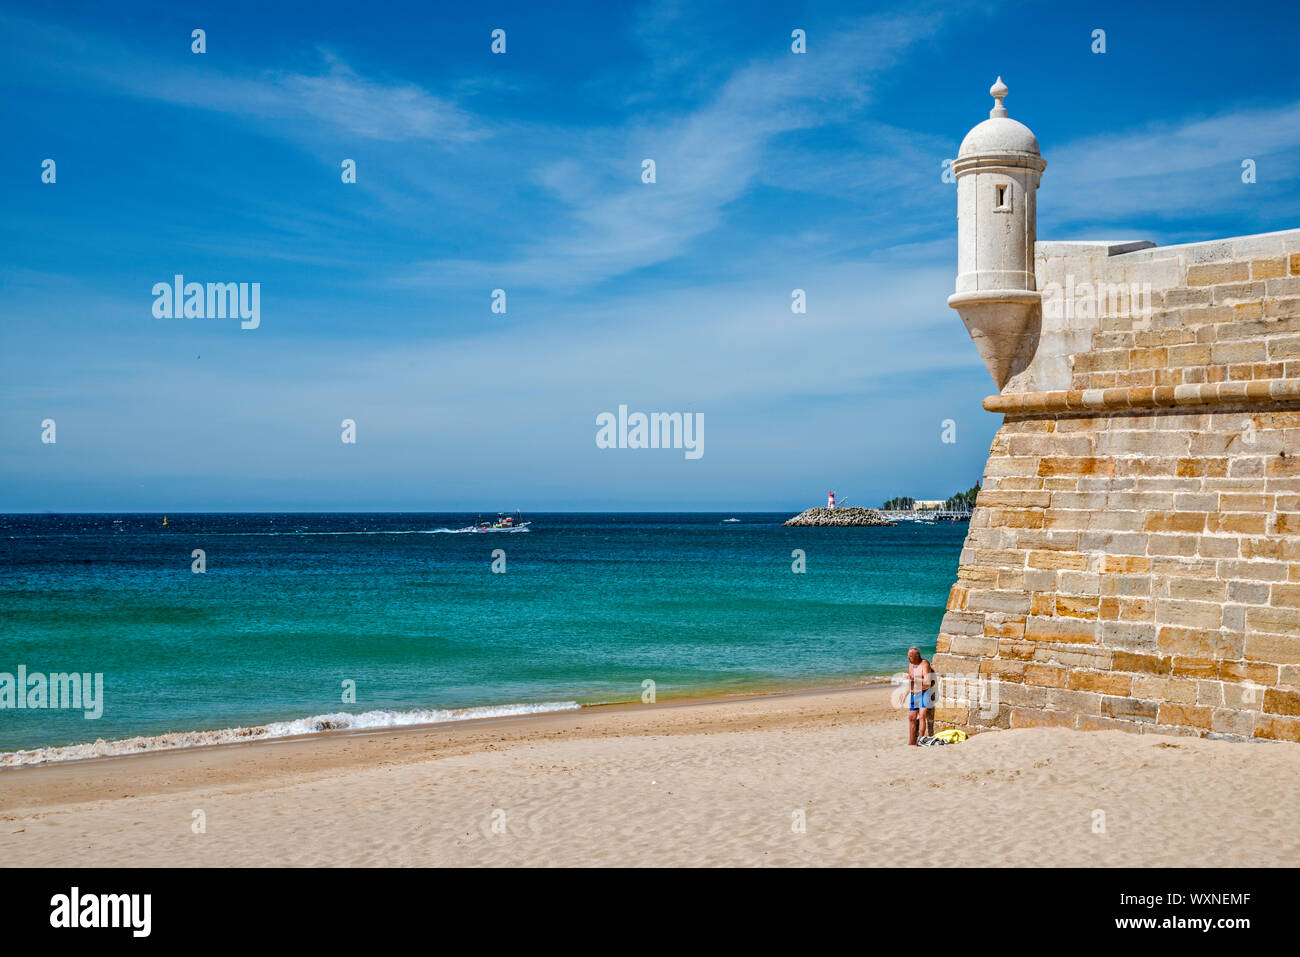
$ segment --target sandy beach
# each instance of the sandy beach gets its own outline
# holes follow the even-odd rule
[[[1293,864],[1300,855],[1300,833],[1293,825],[1300,792],[1300,747],[1282,743],[1237,744],[1192,738],[1042,728],[989,732],[950,748],[908,748],[903,720],[889,705],[890,688],[872,687],[702,702],[669,703],[410,730],[243,744],[0,772],[0,858],[7,866],[88,865],[566,865],[1013,865],[1260,866]],[[194,811],[202,811],[206,832],[193,833]]]

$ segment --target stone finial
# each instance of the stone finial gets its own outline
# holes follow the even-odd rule
[[[1007,86],[1003,83],[1002,79],[999,75],[996,82],[990,89],[990,94],[995,100],[995,104],[989,115],[990,118],[1007,117],[1008,113],[1003,103],[1004,98],[1008,95],[1009,91]]]

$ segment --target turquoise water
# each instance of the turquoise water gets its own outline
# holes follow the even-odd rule
[[[723,524],[724,514],[538,514],[529,533],[451,534],[476,516],[427,514],[205,514],[155,515],[0,515],[0,672],[102,672],[105,713],[89,721],[79,711],[0,709],[0,752],[179,731],[250,726],[328,714],[640,700],[643,680],[654,680],[658,697],[811,685],[892,673],[902,668],[909,644],[932,650],[966,530],[965,524],[879,528],[783,528],[784,514],[740,514],[740,524]],[[206,551],[207,573],[191,572],[192,550]],[[806,552],[806,574],[792,573],[793,549]],[[356,704],[341,701],[343,681],[356,682]],[[492,551],[505,550],[505,573],[492,573]]]

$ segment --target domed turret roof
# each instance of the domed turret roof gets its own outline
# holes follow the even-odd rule
[[[989,93],[995,98],[995,106],[990,112],[990,117],[970,130],[960,145],[958,157],[980,153],[994,153],[1017,152],[1039,155],[1039,147],[1036,137],[1024,124],[1009,118],[1002,101],[1009,91],[999,76]]]

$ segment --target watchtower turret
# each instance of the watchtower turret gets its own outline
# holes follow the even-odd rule
[[[975,126],[963,140],[953,167],[958,187],[959,266],[955,293],[947,300],[959,313],[999,390],[1032,358],[1034,337],[1026,335],[1032,324],[1041,320],[1041,295],[1036,291],[1034,256],[1036,237],[1036,191],[1046,163],[1040,156],[1036,137],[1026,126],[1009,117],[1003,102],[1009,91],[1000,76],[990,90],[995,102],[988,119]]]

